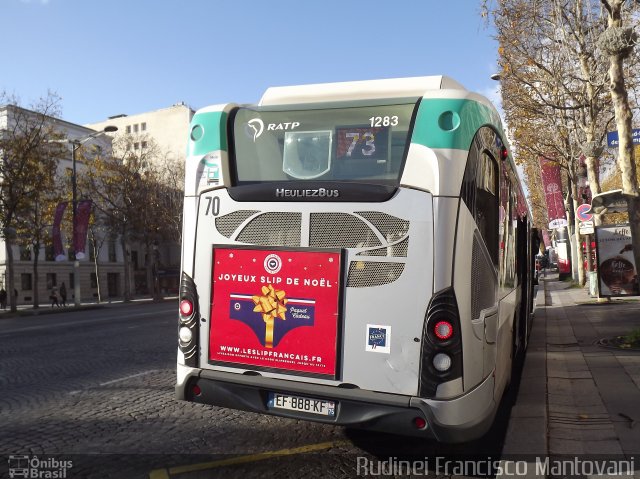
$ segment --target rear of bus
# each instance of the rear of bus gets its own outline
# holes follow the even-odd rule
[[[455,263],[455,246],[457,231],[461,187],[470,143],[479,126],[495,119],[492,109],[446,76],[422,78],[276,88],[268,89],[258,106],[221,105],[200,110],[193,118],[186,170],[178,364],[177,397],[188,401],[312,421],[455,441],[467,440],[486,432],[495,414],[493,367],[483,356],[486,344],[472,329],[468,311],[467,291],[455,291],[454,269],[459,283],[469,290],[471,252]]]

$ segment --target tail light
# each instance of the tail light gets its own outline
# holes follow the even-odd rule
[[[434,328],[434,333],[437,339],[443,341],[448,339],[453,336],[453,327],[451,323],[447,321],[439,321]]]
[[[200,315],[198,308],[198,297],[196,287],[194,282],[190,276],[183,272],[180,286],[179,307],[179,347],[184,356],[184,364],[193,367],[197,366],[198,356],[198,332]]]
[[[420,397],[435,397],[438,385],[462,376],[462,346],[459,315],[456,298],[452,288],[447,288],[435,294],[432,298],[427,311],[423,336],[421,355],[421,365],[419,391]]]
[[[421,417],[418,416],[413,419],[413,423],[416,428],[419,429],[424,429],[427,425],[427,423],[425,419]]]
[[[190,317],[192,315],[194,308],[192,301],[188,299],[183,299],[180,303],[179,308],[181,317],[186,318]]]
[[[447,371],[451,368],[452,362],[451,357],[445,353],[437,353],[433,358],[433,366],[437,371],[442,373]]]

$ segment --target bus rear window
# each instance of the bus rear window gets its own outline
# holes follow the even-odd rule
[[[417,99],[409,103],[391,103],[374,106],[325,107],[293,108],[285,111],[271,107],[239,108],[233,118],[232,133],[234,149],[233,165],[236,185],[270,182],[295,181],[339,181],[389,185],[398,185],[413,114]]]

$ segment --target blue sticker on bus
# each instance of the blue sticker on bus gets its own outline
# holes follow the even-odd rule
[[[367,325],[367,334],[366,351],[385,353],[390,353],[391,330],[391,326],[375,325]]]

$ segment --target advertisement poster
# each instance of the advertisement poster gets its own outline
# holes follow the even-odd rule
[[[213,249],[212,285],[213,289],[211,312],[209,359],[212,364],[239,365],[306,375],[318,375],[334,378],[337,370],[337,341],[339,314],[341,255],[339,251],[277,250],[218,246]]]
[[[596,227],[595,232],[598,263],[598,277],[601,296],[633,296],[640,295],[638,284],[637,272],[631,242],[631,232],[628,224],[611,225]]]

